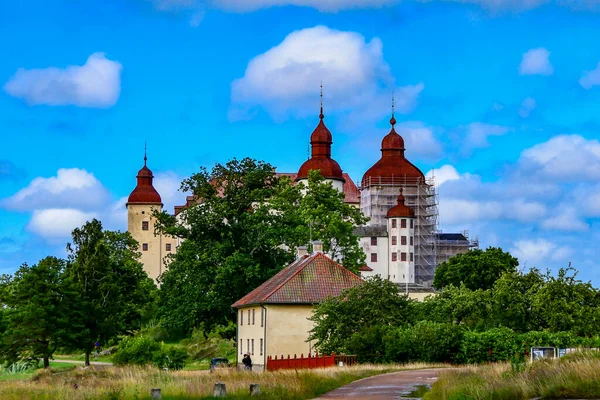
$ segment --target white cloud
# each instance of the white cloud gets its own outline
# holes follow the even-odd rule
[[[595,139],[588,140],[579,135],[558,135],[545,142],[534,146],[522,152],[519,162],[522,176],[529,176],[536,175],[542,178],[572,182],[600,179],[600,142]]]
[[[519,259],[520,265],[523,265],[544,267],[544,265],[537,265],[540,263],[554,261],[562,261],[566,259],[572,254],[572,250],[567,246],[560,246],[554,243],[544,239],[536,239],[532,240],[520,240],[515,242],[513,247],[510,251],[513,255]]]
[[[465,139],[465,143],[466,148],[482,148],[490,146],[488,139],[491,136],[501,136],[506,134],[511,130],[507,127],[476,122],[468,125],[467,128],[467,134]]]
[[[186,203],[185,199],[187,194],[179,191],[183,178],[174,172],[170,171],[160,172],[155,175],[154,182],[154,186],[155,188],[161,196],[162,201],[164,205],[164,209],[171,214],[174,210],[174,206],[182,205]]]
[[[405,139],[405,146],[409,154],[418,154],[427,157],[434,157],[440,155],[442,152],[442,145],[435,137],[432,128],[424,126],[421,122],[404,122],[395,126],[396,131]]]
[[[553,72],[553,68],[549,60],[550,52],[544,48],[535,48],[537,49],[532,49],[526,52],[523,56],[519,69],[521,75],[551,75]]]
[[[378,118],[389,113],[391,94],[395,90],[397,101],[397,112],[409,112],[415,105],[418,96],[424,87],[422,83],[395,89],[389,67],[383,58],[381,39],[375,38],[368,42],[359,33],[334,30],[323,25],[292,32],[278,45],[255,57],[250,61],[242,78],[236,80],[232,83],[230,119],[245,119],[254,106],[266,109],[272,114],[293,113],[305,115],[318,113],[319,85],[323,81],[326,114],[333,109],[342,110],[354,110],[364,114],[375,113]]]
[[[535,99],[528,97],[523,101],[519,110],[519,115],[524,118],[527,118],[536,107],[537,105]]]
[[[551,230],[576,232],[577,231],[585,231],[589,230],[589,225],[581,219],[573,207],[564,205],[559,205],[558,209],[554,211],[556,213],[549,218],[543,221],[542,226],[543,228]]]
[[[444,182],[461,179],[461,177],[457,170],[456,170],[454,166],[448,164],[436,169],[430,170],[426,175],[427,178],[434,178],[436,186],[441,186]]]
[[[34,211],[32,217],[27,226],[28,230],[46,239],[61,239],[68,238],[74,228],[79,227],[96,217],[97,213],[88,213],[73,209],[66,208],[64,209],[47,209]]]
[[[64,105],[74,105],[82,107],[103,108],[110,107],[116,104],[120,93],[122,67],[120,63],[107,59],[103,53],[93,53],[83,66],[69,66],[65,68],[52,67],[41,69],[18,69],[16,73],[4,86],[4,90],[10,95],[24,100],[31,105],[45,104],[53,106]]]
[[[580,78],[579,82],[582,87],[586,89],[590,89],[594,86],[600,85],[600,63],[598,63],[596,69],[589,71],[585,71],[581,78]]]
[[[109,199],[109,194],[102,184],[90,173],[82,169],[72,168],[70,169],[59,169],[56,176],[47,178],[43,177],[38,177],[31,181],[29,185],[10,197],[2,201],[0,205],[8,209],[21,211],[48,208],[76,208],[86,210],[96,209],[105,205]]]
[[[520,199],[506,201],[492,200],[460,199],[460,198],[445,197],[440,202],[439,210],[441,222],[445,224],[456,224],[473,222],[502,220],[524,222],[534,222],[546,214],[546,207],[542,203]]]

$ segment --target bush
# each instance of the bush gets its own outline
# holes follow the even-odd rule
[[[155,357],[155,353],[161,351],[161,344],[149,337],[144,335],[139,335],[137,336],[123,338],[117,347],[117,351],[113,358],[113,362],[117,365],[124,365],[128,364],[139,365],[151,365]]]
[[[177,346],[173,346],[163,345],[161,349],[154,354],[153,363],[156,367],[161,368],[166,368],[176,370],[180,370],[184,368],[185,362],[189,356],[186,350],[182,348]]]
[[[506,328],[495,328],[482,332],[465,332],[463,338],[458,355],[456,359],[458,363],[467,364],[477,364],[486,362],[507,361],[512,359],[512,357],[522,349],[522,345],[517,334],[513,330]]]
[[[222,331],[230,329],[218,327],[206,335],[202,330],[202,326],[198,329],[194,329],[191,337],[181,341],[181,345],[185,347],[191,359],[196,360],[200,360],[215,357],[231,358],[235,357],[236,352],[235,347],[235,341],[230,339],[224,339],[221,335],[221,333],[228,334]]]

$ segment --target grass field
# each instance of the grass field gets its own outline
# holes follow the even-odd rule
[[[532,399],[538,397],[546,399],[567,399],[600,398],[600,356],[599,352],[569,354],[557,360],[540,360],[528,365],[521,371],[514,371],[510,364],[505,363],[461,368],[443,371],[431,391],[425,396],[425,400],[461,400],[466,399],[481,400],[485,399],[504,400]]]
[[[0,398],[4,400],[53,399],[77,400],[82,399],[150,399],[150,388],[162,388],[163,399],[212,399],[212,391],[216,382],[226,383],[228,399],[249,399],[249,385],[254,382],[260,385],[262,394],[251,398],[297,400],[314,398],[328,391],[361,378],[383,373],[402,370],[434,367],[440,365],[422,364],[380,366],[364,365],[350,367],[309,370],[291,370],[262,373],[242,372],[234,370],[220,370],[211,374],[206,371],[187,371],[163,372],[153,368],[92,367],[85,369],[80,366],[75,367],[68,371],[51,369],[50,371],[39,370],[27,379],[6,381],[0,384]]]
[[[36,372],[36,370],[27,370],[23,372],[17,373],[10,373],[4,370],[0,369],[0,382],[13,381],[21,381],[30,379]],[[50,362],[50,368],[57,373],[71,370],[75,368],[76,364],[70,363],[62,363]]]

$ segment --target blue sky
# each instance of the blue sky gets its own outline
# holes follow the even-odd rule
[[[447,232],[467,229],[484,246],[500,246],[518,256],[522,265],[554,269],[572,263],[584,279],[600,285],[596,245],[600,239],[600,14],[597,1],[499,0],[261,0],[134,0],[73,2],[49,1],[0,2],[0,133],[0,273],[13,273],[22,262],[34,263],[48,254],[64,256],[70,230],[92,217],[100,218],[108,229],[126,229],[125,200],[135,185],[135,174],[142,164],[144,141],[148,142],[149,167],[155,172],[157,187],[167,207],[183,202],[178,183],[202,166],[247,156],[268,161],[284,172],[295,172],[307,156],[309,134],[318,122],[319,84],[323,81],[326,122],[334,135],[333,156],[356,182],[379,157],[380,140],[389,130],[391,95],[395,93],[398,129],[406,140],[408,158],[426,173],[435,170],[440,197],[440,228]]]

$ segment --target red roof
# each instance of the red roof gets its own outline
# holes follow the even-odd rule
[[[358,270],[362,272],[368,272],[373,271],[373,269],[366,265],[363,266],[358,269]]]
[[[387,218],[394,217],[414,218],[415,214],[414,210],[410,207],[405,204],[405,199],[402,193],[402,187],[400,193],[398,197],[398,201],[397,205],[389,209],[386,215]]]
[[[318,303],[332,296],[339,296],[343,290],[356,286],[361,282],[361,278],[351,272],[322,253],[318,253],[311,256],[305,256],[297,260],[232,305],[233,309],[258,304],[313,304]]]
[[[162,201],[160,195],[153,186],[153,175],[151,170],[146,165],[147,158],[144,157],[144,167],[138,171],[137,180],[137,184],[136,186],[129,196],[127,204],[158,204],[162,205]]]
[[[298,172],[296,179],[307,179],[309,170],[320,170],[322,176],[329,179],[344,180],[342,170],[340,166],[331,156],[332,134],[323,122],[324,116],[321,107],[320,121],[311,135],[310,141],[311,147],[311,158],[303,163]]]

